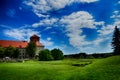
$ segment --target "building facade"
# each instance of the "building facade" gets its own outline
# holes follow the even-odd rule
[[[1,46],[5,48],[9,47],[10,46],[14,47],[19,49],[20,54],[19,57],[22,58],[27,58],[28,56],[26,53],[26,47],[27,47],[29,42],[25,41],[20,41],[6,40],[0,40],[0,46]],[[38,55],[39,51],[44,49],[44,47],[40,42],[40,37],[34,34],[34,35],[30,37],[30,42],[35,42],[36,44],[36,57]]]

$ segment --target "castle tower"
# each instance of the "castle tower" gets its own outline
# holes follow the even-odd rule
[[[39,51],[44,49],[44,44],[43,46],[40,42],[40,37],[35,34],[34,35],[30,37],[30,42],[35,42],[36,44],[36,55],[38,55]]]
[[[34,35],[30,37],[30,42],[36,42],[34,43],[39,42],[40,37],[34,34]]]

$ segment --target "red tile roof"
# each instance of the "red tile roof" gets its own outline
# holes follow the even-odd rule
[[[28,44],[28,42],[26,41],[18,41],[6,40],[0,40],[0,46],[5,47],[14,46],[12,47],[21,48],[26,48]],[[36,46],[40,46],[39,47],[44,45],[40,44],[42,43],[36,42]]]
[[[28,43],[27,41],[18,41],[6,40],[0,40],[0,46],[5,47],[13,46],[14,47],[19,48],[19,47],[23,48],[27,47]]]
[[[36,45],[36,46],[40,46],[38,47],[43,46],[43,45],[39,42],[37,40]]]

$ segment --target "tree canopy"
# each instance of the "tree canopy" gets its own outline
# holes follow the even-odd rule
[[[116,27],[118,26],[115,26],[114,33],[113,32],[113,37],[111,45],[112,45],[114,54],[116,55],[120,54],[120,32],[118,28]]]
[[[26,47],[26,51],[30,58],[33,58],[35,56],[36,50],[36,46],[35,42],[31,42],[27,44],[29,45]]]
[[[10,47],[5,48],[4,55],[7,56],[12,57],[13,53],[14,55],[15,48],[11,46],[8,46]]]
[[[0,58],[3,58],[5,49],[4,48],[0,46]]]
[[[62,60],[64,57],[63,53],[60,49],[56,49],[56,48],[52,50],[51,51],[51,55],[53,56],[54,60]]]
[[[50,51],[47,49],[43,50],[42,49],[39,53],[39,60],[42,61],[48,61],[53,60],[53,58]]]

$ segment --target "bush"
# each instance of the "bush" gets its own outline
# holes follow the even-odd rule
[[[51,55],[53,56],[54,60],[62,60],[64,57],[63,52],[59,49],[54,49],[52,50],[51,51]]]
[[[11,46],[10,46],[6,48],[4,52],[4,55],[7,57],[12,57],[15,50],[15,48]]]
[[[43,50],[42,49],[39,53],[39,60],[42,61],[48,61],[53,60],[53,58],[50,51],[47,49]]]
[[[4,48],[0,46],[0,58],[3,58],[4,57],[4,53],[5,49]]]

